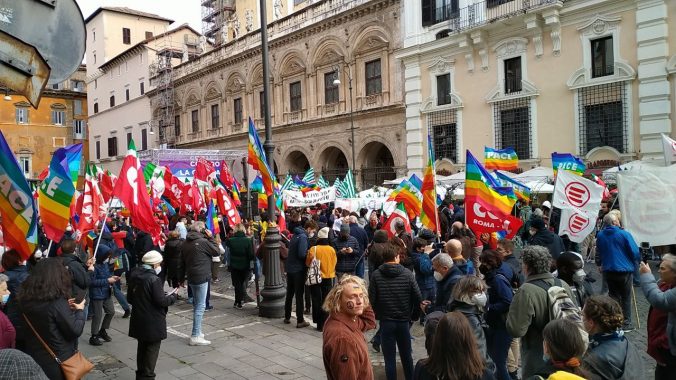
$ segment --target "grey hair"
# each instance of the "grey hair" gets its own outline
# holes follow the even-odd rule
[[[354,224],[358,223],[358,220],[356,216],[352,215],[349,218],[349,222],[350,224]]]
[[[0,283],[5,282],[9,282],[9,278],[8,276],[4,274],[0,274]]]
[[[606,214],[603,219],[603,223],[607,226],[610,226],[617,225],[619,221],[616,214],[614,213],[610,213],[610,212]]]
[[[676,272],[676,255],[669,253],[666,254],[664,254],[662,258],[664,262],[664,260],[668,260],[669,264],[668,264],[671,271]],[[2,279],[0,276],[0,281],[1,283]]]
[[[538,208],[533,211],[533,215],[538,217],[542,217],[544,216],[544,212],[542,211],[543,210]]]
[[[437,263],[438,265],[447,267],[448,269],[452,268],[454,264],[452,259],[451,256],[446,253],[438,253],[432,260],[433,263]]]
[[[205,222],[201,221],[194,221],[190,228],[192,232],[193,231],[200,232],[206,228],[206,226]]]
[[[529,274],[533,275],[538,274],[548,273],[551,265],[551,255],[546,247],[535,245],[531,245],[524,248],[521,259],[524,264],[528,267]]]
[[[400,220],[396,220],[394,225],[396,230],[403,230],[404,228],[404,222]]]

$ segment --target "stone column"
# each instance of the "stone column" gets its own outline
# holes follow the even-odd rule
[[[422,172],[424,163],[423,134],[422,117],[421,119],[420,109],[422,101],[420,65],[416,57],[404,60],[404,96],[406,107],[406,150],[407,160],[406,165],[410,174],[414,172]]]

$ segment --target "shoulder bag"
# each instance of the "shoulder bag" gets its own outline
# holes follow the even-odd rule
[[[37,332],[25,314],[22,315],[30,328],[52,358],[58,363],[62,370],[65,380],[79,380],[81,379],[95,367],[80,351],[76,351],[75,354],[65,361],[61,361],[41,337]]]
[[[320,260],[317,259],[316,254],[317,249],[314,245],[314,254],[312,262],[310,264],[307,274],[305,285],[310,286],[320,284],[322,280],[320,268]]]

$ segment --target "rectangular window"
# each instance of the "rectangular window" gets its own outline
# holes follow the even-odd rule
[[[381,69],[381,63],[380,59],[376,59],[365,64],[366,91],[367,96],[375,94],[378,94],[382,92]]]
[[[148,148],[148,132],[146,128],[143,128],[141,131],[141,151],[149,149]]]
[[[100,160],[101,156],[101,146],[100,141],[97,140],[96,143],[96,159],[99,160]]]
[[[495,148],[502,149],[510,147],[514,149],[520,159],[530,159],[532,151],[531,136],[531,125],[530,98],[521,98],[504,101],[494,104]]]
[[[108,157],[117,157],[118,153],[117,141],[117,137],[111,137],[109,138],[108,139]]]
[[[211,105],[211,125],[212,129],[216,129],[220,128],[219,108],[218,104],[213,104],[215,105]]]
[[[180,115],[175,115],[174,120],[174,133],[176,137],[180,136],[181,134],[181,128],[180,119]]]
[[[71,87],[73,91],[83,91],[84,89],[84,82],[82,81],[75,80],[71,80]]]
[[[628,102],[624,83],[619,82],[588,87],[578,90],[578,107],[580,126],[580,153],[584,155],[594,148],[606,146],[611,147],[622,153],[628,153],[628,117],[627,106]]]
[[[57,125],[64,125],[65,119],[65,111],[62,111],[54,110],[52,111],[51,112],[51,118],[52,124]]]
[[[97,58],[96,54],[93,54],[93,60],[94,62],[92,63],[96,63],[97,59]]]
[[[98,103],[94,103],[94,112],[95,114],[99,112],[99,110]]]
[[[143,95],[144,95],[145,91],[144,86],[144,82],[141,82],[140,85],[140,94]]]
[[[149,39],[153,37],[153,32],[149,31],[146,31],[145,34],[145,39]]]
[[[17,107],[15,113],[16,119],[16,123],[19,124],[25,124],[29,123],[29,109],[24,107]]]
[[[82,104],[83,106],[82,100],[76,99],[77,100],[73,100],[73,116],[78,116],[83,115],[83,109]]]
[[[235,98],[233,102],[233,107],[234,123],[237,124],[241,124],[243,119],[242,111],[242,99],[240,98]]]
[[[30,176],[31,178],[31,158],[29,157],[20,157],[20,163],[22,171],[25,177],[29,178]]]
[[[126,136],[126,140],[127,146],[129,146],[131,142],[133,137],[132,138],[132,134],[131,132],[127,132]]]
[[[193,110],[191,113],[191,120],[192,128],[192,132],[195,133],[199,131],[199,119],[198,110]]]
[[[458,162],[457,135],[457,110],[444,110],[431,113],[428,116],[428,126],[429,132],[431,135],[436,160],[444,158],[451,160],[454,164]]]
[[[259,94],[260,115],[260,118],[264,118],[265,116],[265,100],[264,91],[260,91]]]
[[[302,107],[301,83],[300,81],[299,81],[290,84],[290,111],[293,112],[300,111]]]
[[[127,87],[127,89],[125,89],[125,95],[126,101],[129,101],[130,99],[130,91]]]
[[[451,86],[450,73],[447,74],[436,76],[437,82],[437,105],[445,105],[451,103]]]
[[[84,139],[85,135],[86,122],[83,120],[73,120],[73,137],[77,139]]]
[[[332,71],[324,74],[324,88],[325,104],[333,104],[339,102],[339,89],[337,84],[334,84],[334,80],[338,79],[338,75],[337,71]]]
[[[592,77],[594,78],[613,75],[614,71],[614,63],[613,40],[612,36],[602,38],[591,41],[592,59]]]
[[[522,84],[521,57],[517,57],[513,58],[504,60],[504,81],[505,94],[508,94],[516,92],[520,92],[522,89]]]
[[[52,84],[52,89],[57,90],[59,90],[61,88],[61,84],[59,83],[54,83],[56,84]]]
[[[131,44],[131,36],[130,29],[128,28],[122,28],[123,42],[123,44]]]
[[[109,100],[110,107],[114,107],[115,105],[115,97],[116,96],[112,95]]]
[[[495,7],[500,5],[508,3],[514,0],[487,0],[486,5],[489,8]]]

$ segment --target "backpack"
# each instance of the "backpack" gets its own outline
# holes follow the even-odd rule
[[[308,269],[306,278],[305,285],[310,286],[320,284],[322,280],[320,268],[320,260],[316,256],[316,251],[317,249],[315,245],[314,249],[315,253],[314,252],[314,257]]]
[[[585,329],[582,320],[582,311],[570,297],[562,285],[561,280],[557,278],[553,280],[556,282],[551,286],[542,280],[531,283],[541,288],[547,292],[547,301],[549,312],[549,320],[560,319],[566,319],[576,324],[586,347],[588,344],[588,334]]]

